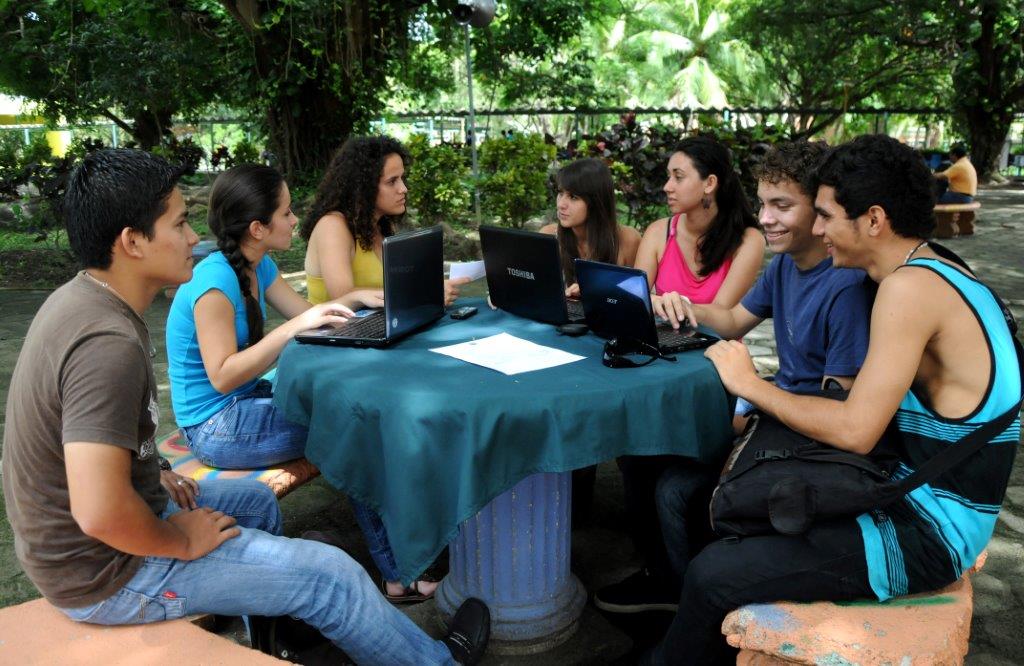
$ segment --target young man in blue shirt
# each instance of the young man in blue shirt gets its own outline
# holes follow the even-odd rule
[[[768,152],[758,170],[759,220],[774,258],[742,301],[731,309],[715,305],[693,305],[676,291],[652,297],[655,312],[678,327],[683,318],[709,326],[724,338],[739,339],[768,317],[773,319],[779,362],[775,380],[778,387],[797,393],[817,392],[829,377],[848,390],[865,356],[868,340],[868,321],[873,291],[863,270],[834,270],[823,242],[811,233],[815,217],[812,177],[815,168],[827,151],[826,143],[805,141],[779,144]],[[646,555],[646,568],[617,584],[599,591],[595,596],[598,607],[609,612],[635,612],[676,608],[678,588],[690,559],[710,537],[707,516],[707,499],[720,470],[684,460],[661,474],[654,492],[664,549]],[[752,407],[742,399],[738,404],[735,425],[741,430]]]

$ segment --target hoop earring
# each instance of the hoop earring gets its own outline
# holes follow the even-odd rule
[[[702,207],[706,210],[710,208],[711,204],[711,199],[709,195],[705,194],[701,199],[701,203]]]

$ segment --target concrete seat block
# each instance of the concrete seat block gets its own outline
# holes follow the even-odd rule
[[[800,603],[786,602],[748,605],[729,614],[723,623],[722,630],[730,644],[742,650],[736,662],[747,666],[763,666],[787,664],[904,665],[908,666],[961,664],[967,652],[973,604],[970,579],[966,576],[954,584],[936,592],[899,598],[883,603],[873,601]]]
[[[209,632],[185,619],[141,625],[112,627],[74,622],[42,598],[0,610],[0,663],[26,665],[34,664],[91,665],[97,664],[135,666],[178,664],[268,665],[285,663]]]
[[[934,213],[948,213],[974,211],[980,209],[981,205],[978,201],[968,203],[950,204],[937,204],[934,208]]]

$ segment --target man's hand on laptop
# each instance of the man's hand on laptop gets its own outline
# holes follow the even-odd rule
[[[581,291],[578,283],[573,283],[567,288],[565,292],[566,298],[573,299],[580,299]]]
[[[207,555],[229,539],[240,535],[240,528],[236,526],[236,519],[231,516],[207,507],[201,507],[194,510],[182,510],[171,515],[167,520],[185,535],[186,541],[185,551],[178,559],[191,561]]]
[[[690,299],[673,291],[660,295],[651,294],[652,305],[655,315],[669,322],[674,329],[685,328],[695,328],[698,322]]]
[[[460,292],[459,287],[468,283],[472,280],[468,277],[460,277],[462,278],[449,279],[444,281],[445,305],[446,307],[452,305],[459,296]]]

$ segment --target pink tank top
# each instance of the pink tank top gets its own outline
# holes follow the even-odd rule
[[[689,268],[676,241],[676,227],[681,215],[677,215],[670,219],[665,251],[659,264],[655,285],[656,294],[662,294],[673,290],[688,297],[693,303],[704,304],[711,303],[724,282],[732,263],[732,257],[727,258],[717,270],[702,278],[698,278]]]

